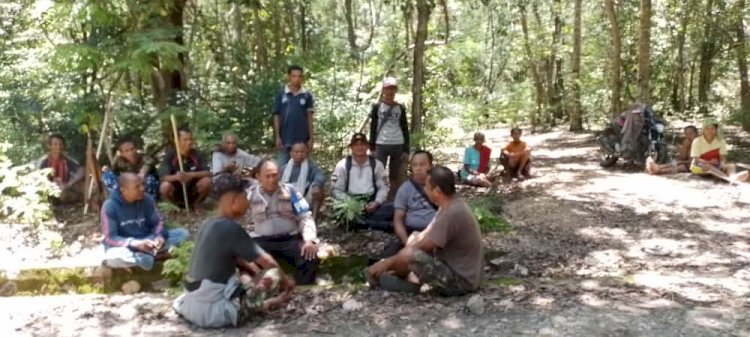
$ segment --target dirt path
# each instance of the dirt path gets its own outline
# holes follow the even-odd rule
[[[339,336],[655,336],[750,336],[750,202],[750,190],[685,175],[658,178],[620,167],[604,171],[597,165],[592,135],[551,132],[526,138],[534,148],[535,179],[503,185],[503,210],[515,228],[510,235],[494,235],[486,240],[493,254],[488,260],[489,285],[481,292],[486,313],[477,316],[466,309],[467,298],[438,298],[428,295],[412,297],[359,289],[308,290],[300,294],[286,311],[239,329],[222,330],[221,334],[231,336],[295,336],[300,335]],[[171,296],[142,294],[134,296],[65,296],[0,299],[0,323],[0,335],[120,335],[215,335],[217,331],[196,330],[176,318],[169,308]],[[504,140],[507,130],[490,130],[486,135],[495,152]],[[341,305],[350,300],[364,305],[361,310],[345,311]]]

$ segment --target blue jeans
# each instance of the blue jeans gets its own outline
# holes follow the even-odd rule
[[[159,195],[159,181],[157,177],[151,174],[145,176],[144,186],[146,193],[150,195],[156,199]],[[102,174],[102,179],[103,183],[107,189],[108,193],[111,194],[119,188],[117,177],[113,171],[107,171]]]
[[[285,145],[283,149],[278,151],[277,154],[277,164],[280,166],[287,164],[290,159],[290,154],[291,146],[287,146]]]
[[[105,246],[105,255],[103,263],[112,268],[127,268],[136,266],[146,270],[152,270],[155,260],[155,256],[151,254],[139,251],[133,248],[127,247],[109,247]],[[167,230],[167,237],[162,251],[166,251],[173,247],[178,245],[184,241],[189,237],[189,231],[183,228],[175,228],[177,229]],[[151,235],[148,239],[152,239],[156,236]]]

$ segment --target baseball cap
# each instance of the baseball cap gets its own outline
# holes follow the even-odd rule
[[[355,133],[352,137],[349,145],[351,146],[352,145],[358,142],[361,142],[368,143],[368,141],[366,135],[362,133]]]
[[[383,81],[382,86],[383,88],[390,87],[396,87],[398,86],[397,81],[394,77],[386,77]]]

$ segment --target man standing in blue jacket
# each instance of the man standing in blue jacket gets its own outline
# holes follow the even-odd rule
[[[153,197],[145,194],[143,179],[132,173],[122,173],[118,178],[119,187],[104,204],[101,210],[101,227],[104,238],[103,242],[105,249],[104,265],[114,268],[127,268],[135,266],[148,270],[152,268],[157,257],[168,257],[168,250],[184,241],[189,236],[189,232],[183,228],[168,230],[164,229],[164,220],[158,211]]]

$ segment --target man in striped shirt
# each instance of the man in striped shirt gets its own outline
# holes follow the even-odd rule
[[[111,268],[127,268],[135,266],[148,270],[152,268],[156,259],[169,258],[168,249],[179,244],[189,237],[189,233],[185,228],[180,228],[168,230],[164,228],[164,220],[158,211],[155,200],[149,195],[145,194],[144,183],[143,179],[134,173],[122,173],[118,179],[119,189],[112,193],[101,209],[101,227],[104,238],[105,255],[103,263]]]

